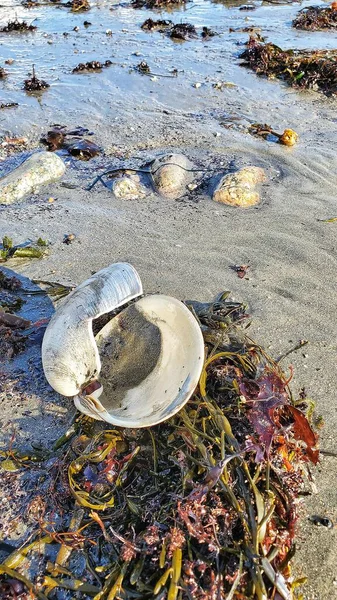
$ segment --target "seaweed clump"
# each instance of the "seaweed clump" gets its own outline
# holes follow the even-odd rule
[[[294,28],[306,30],[316,30],[335,29],[337,26],[337,9],[332,6],[328,7],[314,6],[303,8],[298,14],[291,24]]]
[[[81,598],[149,598],[177,600],[207,600],[279,598],[291,599],[293,584],[289,563],[295,551],[294,543],[300,507],[299,494],[305,491],[307,464],[318,462],[317,437],[308,420],[310,404],[302,392],[294,402],[289,387],[289,381],[276,361],[244,333],[249,319],[244,305],[231,301],[225,293],[215,303],[185,302],[197,319],[204,335],[206,359],[197,391],[187,405],[172,419],[149,429],[94,430],[93,421],[87,417],[79,416],[68,431],[55,443],[53,452],[42,456],[22,454],[12,447],[1,453],[3,471],[19,471],[25,493],[23,498],[16,492],[18,517],[25,518],[35,532],[20,549],[13,551],[0,566],[0,587],[17,578],[33,593],[37,591],[44,599],[53,589],[70,590]],[[18,474],[6,472],[4,480],[9,498],[10,475],[18,489]],[[32,555],[31,570],[33,582],[20,572]]]
[[[164,8],[173,8],[185,4],[187,0],[132,0],[131,5],[134,8],[145,8],[149,9]]]
[[[103,64],[102,62],[94,60],[86,63],[79,63],[72,71],[73,73],[84,72],[94,72],[101,71],[102,69],[106,67],[111,66],[112,62],[110,60],[106,60]]]
[[[90,10],[91,7],[89,2],[87,1],[89,0],[71,0],[71,2],[67,5],[71,7],[71,11],[74,12],[79,12],[86,11]]]
[[[315,51],[293,50],[283,50],[277,46],[271,43],[258,43],[255,38],[250,38],[246,49],[239,57],[245,61],[241,65],[247,66],[254,70],[257,74],[280,79],[286,82],[293,87],[300,89],[310,89],[316,91],[321,91],[327,95],[337,94],[337,50],[319,50]]]
[[[15,21],[9,21],[6,26],[0,28],[0,32],[2,33],[11,32],[25,32],[34,31],[38,28],[37,27],[31,24],[30,25],[25,21],[20,21],[17,19],[13,20]]]
[[[38,79],[36,76],[35,70],[35,66],[33,64],[33,70],[32,77],[29,79],[25,80],[24,85],[24,89],[29,92],[43,91],[50,87],[50,84],[43,80]]]
[[[0,79],[1,79],[7,76],[7,73],[3,67],[0,67]]]
[[[173,26],[173,22],[170,20],[154,20],[150,18],[148,18],[141,26],[142,30],[152,31],[156,30],[157,31],[164,31],[171,28]]]
[[[173,26],[170,32],[169,37],[180,40],[187,40],[194,37],[197,37],[197,33],[195,28],[192,24],[188,23],[178,23]]]

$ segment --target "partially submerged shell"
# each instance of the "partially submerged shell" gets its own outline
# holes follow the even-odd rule
[[[174,298],[162,295],[153,295],[142,298],[128,307],[106,324],[96,337],[97,348],[101,359],[101,370],[99,379],[103,387],[86,396],[82,394],[75,398],[75,404],[78,409],[92,417],[125,427],[146,427],[154,425],[172,416],[186,403],[196,387],[202,370],[204,355],[204,344],[200,327],[191,312],[179,301]]]
[[[264,170],[261,168],[252,166],[250,167],[245,167],[234,173],[229,173],[222,178],[213,193],[213,200],[222,203],[234,206],[248,207],[259,203],[260,197],[259,193],[255,189],[256,185],[266,180],[266,176]]]
[[[96,345],[92,327],[92,320],[102,315],[110,312],[142,294],[142,285],[137,271],[129,263],[116,263],[98,272],[75,289],[64,301],[55,313],[46,330],[42,345],[42,360],[45,376],[51,386],[58,392],[66,396],[74,396],[79,393],[84,386],[97,377],[101,367],[99,354]]]
[[[181,154],[167,154],[155,159],[151,166],[151,173],[156,191],[163,196],[170,199],[175,199],[181,197],[186,191],[186,187],[193,179],[193,170],[194,166],[188,158]]]

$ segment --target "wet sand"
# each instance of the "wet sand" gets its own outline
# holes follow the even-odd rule
[[[119,69],[84,77],[70,93],[84,102],[65,105],[66,76],[61,86],[55,85],[38,107],[34,99],[26,99],[32,111],[29,118],[20,106],[17,113],[1,113],[3,132],[28,136],[32,145],[51,123],[88,126],[96,134],[92,139],[103,146],[105,154],[87,163],[69,160],[64,178],[17,204],[0,208],[0,236],[9,235],[16,243],[40,237],[50,240],[49,255],[41,260],[7,265],[29,277],[77,284],[95,271],[115,261],[129,261],[139,270],[146,292],[160,292],[184,299],[211,300],[220,290],[231,290],[234,298],[248,302],[253,321],[252,334],[274,357],[284,353],[303,338],[310,343],[284,360],[284,367],[293,364],[296,373],[291,387],[295,394],[304,386],[326,423],[321,433],[321,449],[334,452],[337,422],[336,321],[337,223],[325,223],[319,220],[337,216],[336,191],[337,159],[335,149],[337,126],[336,101],[314,93],[297,93],[278,82],[261,80],[236,64],[235,43],[228,33],[205,47],[201,41],[172,46],[172,54],[168,56],[171,41],[156,34],[138,34],[139,24],[153,13],[119,8],[118,19],[132,24],[122,47],[109,40],[118,52],[134,62],[141,58],[130,56],[137,49],[162,72],[178,65],[184,66],[185,75],[174,80],[155,80]],[[204,170],[205,179],[212,169],[220,173],[229,168],[256,165],[265,168],[269,180],[262,187],[262,205],[244,211],[211,202],[207,187],[174,202],[150,193],[147,198],[134,201],[118,200],[99,183],[89,192],[85,189],[95,176],[110,166],[138,166],[165,150],[183,152]],[[308,515],[319,514],[337,522],[336,457],[323,456],[319,467],[313,470],[318,493],[306,499],[295,559],[298,571],[309,576],[304,592],[304,600],[328,600],[336,596],[336,529],[318,528],[308,521]],[[71,404],[52,394],[46,399],[28,391],[26,406],[18,406],[18,397],[2,391],[2,425],[7,436],[9,422],[20,424],[23,439],[52,440],[63,430],[72,410]],[[248,16],[258,23],[260,10],[274,16],[267,27],[270,40],[279,43],[278,18],[288,33],[287,46],[300,46],[299,40],[313,40],[289,29],[289,21],[300,5],[288,7],[263,7]],[[249,121],[270,123],[277,131],[291,126],[301,137],[294,149],[250,137],[243,129]],[[213,18],[227,32],[230,18],[242,26],[247,13],[216,4]],[[240,280],[230,266],[250,263],[247,278]],[[238,87],[215,91],[211,82],[218,80],[234,81]],[[78,18],[92,20],[96,9],[83,15],[71,15],[68,30]],[[87,101],[100,76],[102,88],[100,97]],[[7,81],[6,97],[16,101],[18,92]],[[70,246],[63,243],[64,234],[76,233],[76,239]],[[203,25],[214,25],[211,21],[197,13],[196,20]],[[226,118],[232,119],[231,130],[220,125]],[[193,10],[185,12],[183,19],[193,22]],[[22,413],[32,408],[34,417],[28,420]],[[0,167],[5,172],[13,164],[4,162]],[[204,83],[198,90],[191,86],[197,81]],[[48,78],[45,66],[38,75]],[[236,41],[247,39],[244,34],[236,35]],[[325,34],[326,48],[333,38]],[[119,83],[113,87],[113,72]],[[102,58],[86,54],[85,59]],[[182,18],[175,13],[176,23]]]

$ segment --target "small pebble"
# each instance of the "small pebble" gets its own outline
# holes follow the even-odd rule
[[[76,237],[74,233],[71,233],[64,236],[63,243],[67,244],[68,245],[73,242],[76,238]]]
[[[193,87],[197,89],[201,87],[202,84],[199,82],[197,82],[193,84]]]

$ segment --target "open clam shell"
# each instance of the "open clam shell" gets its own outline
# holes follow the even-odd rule
[[[115,263],[95,274],[76,288],[64,301],[54,314],[46,330],[42,345],[42,360],[45,376],[51,386],[58,392],[66,396],[75,396],[99,374],[101,366],[100,359],[92,328],[92,320],[102,315],[110,312],[142,294],[142,286],[140,278],[134,267],[127,263]]]
[[[170,417],[180,410],[192,394],[199,380],[204,360],[204,346],[202,334],[198,324],[191,312],[179,301],[174,298],[163,295],[152,295],[143,298],[126,308],[117,316],[107,323],[95,338],[101,361],[101,369],[99,377],[102,386],[90,395],[79,394],[74,400],[77,408],[92,417],[125,427],[146,427],[154,425]]]

